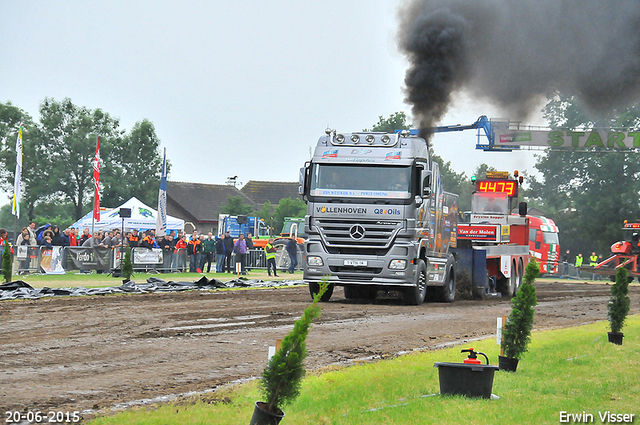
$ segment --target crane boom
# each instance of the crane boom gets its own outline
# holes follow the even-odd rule
[[[531,149],[543,149],[583,151],[618,152],[637,152],[640,148],[640,131],[631,129],[610,129],[596,128],[562,129],[552,129],[535,126],[525,126],[519,122],[506,119],[494,120],[482,115],[474,123],[467,125],[452,125],[432,127],[432,132],[439,133],[478,129],[476,149],[488,151],[506,151],[519,150],[524,147]],[[412,135],[419,135],[419,130],[413,129],[408,131]],[[487,138],[487,143],[481,143],[483,136]],[[406,130],[396,130],[396,133],[401,132]]]

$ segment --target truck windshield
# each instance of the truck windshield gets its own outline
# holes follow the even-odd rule
[[[549,232],[543,231],[543,242],[546,244],[559,244],[559,242],[558,233],[553,232]]]
[[[314,164],[312,169],[310,189],[310,196],[333,196],[379,198],[395,198],[406,199],[411,197],[411,167],[405,166],[361,166],[353,164],[348,165]]]
[[[505,214],[509,212],[507,193],[474,193],[472,199],[472,211],[475,213],[498,213]]]

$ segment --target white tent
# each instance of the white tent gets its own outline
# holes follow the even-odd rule
[[[106,229],[118,229],[122,227],[122,219],[119,214],[121,208],[131,208],[131,218],[124,218],[124,228],[143,230],[156,228],[157,210],[146,205],[133,196],[128,201],[116,208],[107,210],[101,210],[100,215],[100,221],[95,221],[94,226],[95,230]],[[167,230],[184,230],[184,220],[167,215]],[[84,227],[89,227],[91,230],[93,211],[91,211],[71,226],[80,228],[81,233]]]

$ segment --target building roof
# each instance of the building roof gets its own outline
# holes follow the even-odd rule
[[[255,181],[251,180],[242,187],[241,192],[254,201],[258,205],[263,206],[268,200],[274,206],[278,205],[281,199],[289,198],[294,199],[299,198],[299,182],[284,182],[262,181]]]
[[[249,205],[255,208],[256,203],[235,187],[228,185],[181,182],[168,181],[167,186],[167,202],[179,207],[187,214],[195,220],[199,222],[212,222],[217,221],[222,206],[228,203],[228,197],[240,197],[245,205]]]

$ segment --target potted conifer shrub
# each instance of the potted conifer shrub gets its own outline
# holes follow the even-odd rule
[[[9,242],[6,240],[2,247],[2,271],[4,282],[10,282],[12,279],[12,265],[11,246]]]
[[[133,268],[131,256],[131,247],[127,246],[122,264],[122,271],[123,283],[129,282],[133,274]]]
[[[512,308],[503,332],[501,346],[504,351],[504,356],[499,356],[499,370],[516,371],[518,362],[522,355],[527,351],[534,319],[534,307],[537,303],[536,291],[533,282],[540,273],[539,266],[535,259],[531,259],[525,270],[525,273],[522,285],[511,302]]]
[[[630,299],[628,296],[628,287],[629,283],[628,276],[628,271],[623,267],[619,267],[616,273],[615,283],[611,288],[611,297],[608,306],[608,319],[610,324],[611,332],[608,332],[608,338],[611,343],[622,345],[622,341],[624,335],[621,331],[624,325],[630,306]]]
[[[306,338],[312,321],[320,316],[322,309],[317,305],[328,286],[328,282],[322,282],[318,293],[314,295],[312,304],[305,309],[301,317],[295,322],[294,327],[289,334],[282,339],[280,348],[269,361],[265,369],[260,383],[264,400],[255,403],[254,410],[250,425],[278,425],[284,416],[283,406],[293,401],[299,394],[301,383],[305,373],[303,362],[307,355],[306,346]]]

